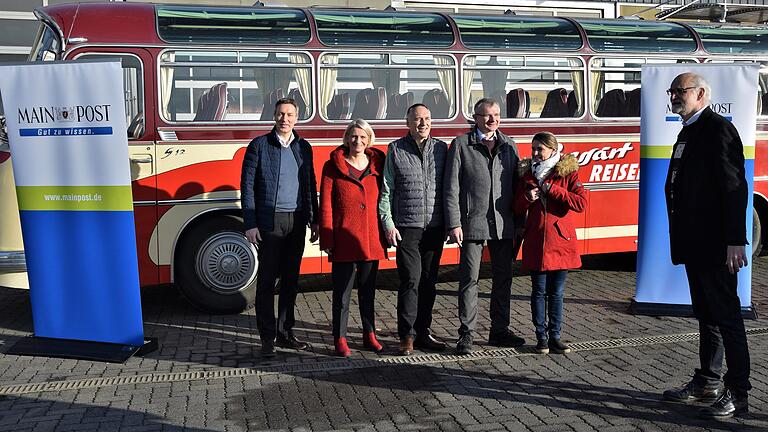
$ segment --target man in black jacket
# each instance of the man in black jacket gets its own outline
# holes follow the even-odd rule
[[[680,402],[713,401],[713,405],[699,411],[706,418],[726,418],[748,411],[747,391],[752,388],[749,381],[750,363],[746,336],[737,289],[737,271],[748,263],[745,250],[746,231],[747,188],[742,143],[735,127],[708,107],[711,91],[708,83],[699,74],[685,73],[676,77],[668,90],[672,111],[682,117],[683,127],[675,143],[665,186],[670,235],[671,256],[673,264],[685,264],[694,314],[699,322],[700,336],[699,350],[700,364],[691,382],[680,388],[664,391],[663,399]],[[719,387],[724,354],[727,361],[728,370],[724,377],[725,389]]]
[[[303,350],[308,348],[308,344],[297,339],[293,333],[295,303],[299,270],[305,245],[306,227],[311,226],[311,242],[316,241],[318,236],[318,212],[317,189],[311,146],[293,130],[298,117],[298,107],[293,99],[285,98],[277,101],[275,108],[275,126],[270,133],[256,138],[248,146],[243,162],[241,178],[241,198],[246,238],[258,247],[259,267],[257,273],[256,304],[257,325],[262,343],[261,352],[264,357],[275,356],[274,346]],[[274,311],[274,288],[277,277],[281,277],[277,323]]]

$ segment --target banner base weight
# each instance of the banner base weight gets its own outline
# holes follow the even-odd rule
[[[157,348],[157,339],[145,341],[144,346],[138,346],[100,342],[30,336],[17,341],[5,354],[88,360],[115,363],[124,363],[131,357],[140,352],[146,354]],[[151,348],[154,342],[154,348],[145,351],[145,347]]]
[[[629,313],[636,315],[660,316],[693,317],[692,305],[638,302],[633,299],[630,304],[629,309]],[[745,319],[757,319],[757,312],[753,305],[746,307],[742,307],[742,317]]]

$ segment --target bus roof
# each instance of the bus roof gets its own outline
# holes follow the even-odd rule
[[[684,24],[662,21],[603,19],[570,19],[558,17],[529,17],[513,15],[480,15],[407,12],[388,10],[206,6],[186,6],[163,4],[111,2],[66,4],[45,7],[37,11],[38,17],[56,27],[65,47],[73,43],[154,45],[159,44],[235,45],[242,44],[258,45],[382,47],[407,48],[467,48],[485,50],[564,51],[592,50],[596,52],[627,53],[695,53],[699,44],[695,35],[699,36],[706,51],[716,54],[751,55],[768,53],[768,27],[758,26]]]

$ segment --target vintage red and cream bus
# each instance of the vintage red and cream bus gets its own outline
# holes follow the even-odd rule
[[[256,252],[243,235],[239,204],[240,167],[248,141],[272,129],[274,100],[284,96],[298,100],[300,117],[296,130],[313,144],[317,172],[341,139],[344,128],[351,118],[366,118],[376,130],[376,145],[383,146],[406,133],[404,118],[407,106],[420,101],[431,107],[434,135],[448,141],[469,129],[472,104],[483,96],[496,98],[502,107],[502,130],[516,139],[522,155],[529,155],[531,135],[544,129],[554,132],[581,163],[580,177],[590,192],[588,210],[578,216],[578,238],[582,254],[636,251],[639,168],[640,66],[647,63],[748,62],[768,64],[768,29],[762,27],[613,20],[360,10],[180,6],[137,3],[89,3],[52,6],[35,11],[41,25],[30,60],[122,59],[141,284],[175,283],[193,304],[215,312],[236,312],[253,305],[257,262]],[[757,251],[766,232],[759,222],[768,220],[768,69],[763,69],[756,102],[759,118],[755,155],[755,231],[751,237]],[[7,148],[0,154],[3,208],[0,267],[23,272],[23,252],[18,228],[6,228],[8,215],[15,210]],[[301,267],[304,274],[329,272],[330,266],[316,244],[308,244]],[[447,246],[444,263],[457,263],[458,249]]]

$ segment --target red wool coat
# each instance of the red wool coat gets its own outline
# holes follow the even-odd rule
[[[331,153],[330,158],[323,166],[320,189],[320,210],[319,214],[320,236],[320,249],[333,251],[329,256],[330,262],[348,262],[378,260],[386,258],[385,238],[377,214],[377,208],[385,156],[382,151],[372,148],[365,149],[370,162],[369,167],[361,180],[351,177],[344,156],[344,146],[340,146]]]
[[[577,247],[577,238],[571,217],[573,212],[582,213],[587,205],[586,192],[578,177],[578,162],[572,155],[563,155],[544,182],[550,186],[545,198],[530,202],[525,197],[526,190],[539,186],[531,171],[531,159],[525,159],[519,162],[520,179],[515,196],[515,212],[519,214],[527,213],[524,235],[522,264],[526,269],[539,271],[563,270],[581,267],[581,262]]]

